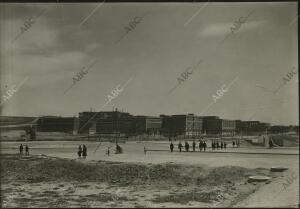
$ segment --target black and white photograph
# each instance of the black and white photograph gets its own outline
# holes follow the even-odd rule
[[[127,1],[105,0],[76,1],[68,0],[14,1],[0,0],[0,169],[1,208],[299,208],[299,107],[298,40],[299,6],[297,1],[210,1]]]

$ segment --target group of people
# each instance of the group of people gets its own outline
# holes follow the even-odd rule
[[[205,152],[206,150],[207,146],[206,142],[201,140],[199,143],[199,149],[201,153],[203,149]],[[189,144],[186,140],[184,146],[186,152],[189,152],[190,145]],[[180,152],[182,152],[183,146],[181,142],[181,140],[178,144],[179,153]],[[196,143],[197,142],[193,141],[192,146],[193,152],[197,151],[196,150]],[[172,141],[170,144],[170,150],[172,153],[174,149],[174,145]]]
[[[227,145],[227,143],[226,142],[212,141],[212,147],[211,145],[212,149],[212,150],[219,149],[224,149],[222,148],[226,149]]]
[[[212,150],[218,149],[216,150],[222,149],[226,149],[227,147],[227,143],[222,141],[217,141],[213,140],[211,143],[211,146]],[[186,150],[184,151],[189,152],[190,145],[189,144],[186,140],[183,147],[183,143],[182,145],[181,141],[179,141],[178,146],[179,153],[180,151],[181,153],[184,147],[185,149]],[[206,141],[202,140],[200,140],[198,145],[200,152],[204,151],[205,153],[207,146],[207,145]],[[238,140],[236,141],[232,141],[232,147],[240,147],[240,141]],[[196,150],[196,144],[195,139],[192,143],[192,148],[195,153]],[[170,146],[170,150],[172,153],[174,149],[174,145],[172,141],[171,141]]]
[[[77,155],[78,153],[78,157],[81,158],[85,159],[87,155],[87,147],[83,144],[84,145],[79,145]]]
[[[199,145],[200,152],[202,152],[202,148],[205,153],[207,146],[206,141],[204,141],[200,140]]]
[[[28,155],[29,155],[29,148],[27,144],[26,143],[25,150],[25,154]],[[24,148],[22,144],[19,146],[19,150],[20,154],[23,154],[23,150]]]

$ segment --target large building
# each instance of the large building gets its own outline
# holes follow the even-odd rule
[[[161,135],[162,125],[162,118],[158,117],[142,116],[135,116],[135,134],[141,134],[146,133],[149,135]]]
[[[235,120],[236,126],[236,134],[241,134],[242,132],[242,121],[240,120]]]
[[[250,134],[258,134],[266,132],[270,128],[270,124],[268,123],[262,123],[258,121],[242,121],[242,133],[247,135]]]
[[[134,122],[134,117],[128,113],[124,113],[116,111],[114,112],[106,112],[105,117],[98,120],[97,119],[96,126],[96,132],[102,134],[109,134],[113,133],[124,134],[132,134],[135,130]]]
[[[160,115],[160,117],[162,120],[162,125],[161,129],[162,135],[166,136],[167,137],[175,136],[175,135],[172,131],[172,117],[169,115]]]
[[[225,135],[223,136],[230,135],[235,135],[236,133],[236,122],[235,120],[221,119],[219,117],[215,116],[203,116],[203,130],[205,134],[210,135]]]
[[[236,121],[234,120],[222,119],[222,135],[226,136],[228,135],[232,136],[236,134]]]
[[[74,117],[67,117],[47,116],[43,116],[45,117],[40,117],[37,122],[37,131],[40,132],[63,132],[68,133],[77,134],[78,129],[79,125],[79,121],[78,118]]]
[[[132,133],[135,131],[134,120],[134,116],[130,115],[129,113],[121,112],[120,112],[116,109],[115,111],[97,112],[83,112],[79,113],[80,127],[80,132],[83,133],[91,132],[90,129],[93,129],[92,133],[93,132],[94,132],[98,134],[103,134],[124,133]]]
[[[164,133],[164,135],[169,136],[176,136],[189,137],[200,136],[202,132],[202,118],[198,116],[196,116],[192,114],[188,114],[186,115],[175,115],[169,116],[161,115],[162,121],[162,129]]]
[[[221,134],[222,132],[222,119],[216,116],[204,116],[202,117],[203,121],[203,131],[204,133],[209,135],[212,134],[212,135]]]

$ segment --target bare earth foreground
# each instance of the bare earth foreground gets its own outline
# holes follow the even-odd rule
[[[64,152],[60,151],[61,144],[55,150],[55,142],[46,143],[52,149],[46,150],[42,147],[46,144],[36,145],[31,144],[32,155],[20,157],[13,148],[18,144],[10,143],[2,144],[1,153],[1,206],[6,207],[211,207],[298,207],[299,201],[299,155],[284,155],[212,153],[188,153],[150,152],[144,155],[143,146],[150,148],[167,148],[168,144],[127,143],[123,145],[125,153],[120,155],[105,156],[104,152],[109,144],[102,144],[98,150],[93,153],[98,143],[86,143],[90,152],[87,160],[76,160],[76,152],[79,142],[64,144]],[[248,183],[247,178],[253,175],[265,175],[271,177],[271,181],[258,183]],[[290,168],[283,172],[270,172],[270,166],[282,165]]]

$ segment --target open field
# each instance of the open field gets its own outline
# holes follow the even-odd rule
[[[124,150],[124,154],[114,154],[114,144],[106,142],[101,143],[97,142],[78,141],[58,142],[45,142],[28,142],[32,156],[19,158],[17,154],[19,142],[1,142],[2,164],[1,169],[3,204],[8,207],[140,207],[232,207],[241,205],[247,207],[282,207],[286,206],[296,207],[299,202],[299,151],[295,148],[286,148],[271,149],[247,147],[241,148],[227,148],[226,153],[174,152],[168,152],[169,142],[128,142],[124,144],[120,144]],[[249,175],[266,175],[272,177],[271,181],[266,183],[246,183]],[[77,159],[77,149],[80,144],[86,144],[88,151],[88,157],[84,160]],[[278,174],[269,171],[270,167],[278,165],[285,166],[290,169]],[[166,151],[149,151],[144,155],[143,148]],[[293,176],[293,182],[284,187],[284,183]],[[107,147],[111,147],[111,156],[106,155]]]
[[[271,173],[268,169],[262,168],[250,169],[234,166],[227,166],[214,168],[205,166],[196,166],[168,163],[153,164],[108,162],[102,161],[95,163],[83,163],[74,161],[44,157],[32,156],[19,158],[19,155],[2,155],[2,165],[1,169],[3,206],[8,207],[118,207],[212,207],[222,206],[225,207],[233,206],[264,186],[270,183],[247,183],[247,177],[251,175],[268,175],[273,177],[272,182],[280,179],[284,175],[277,173]]]

